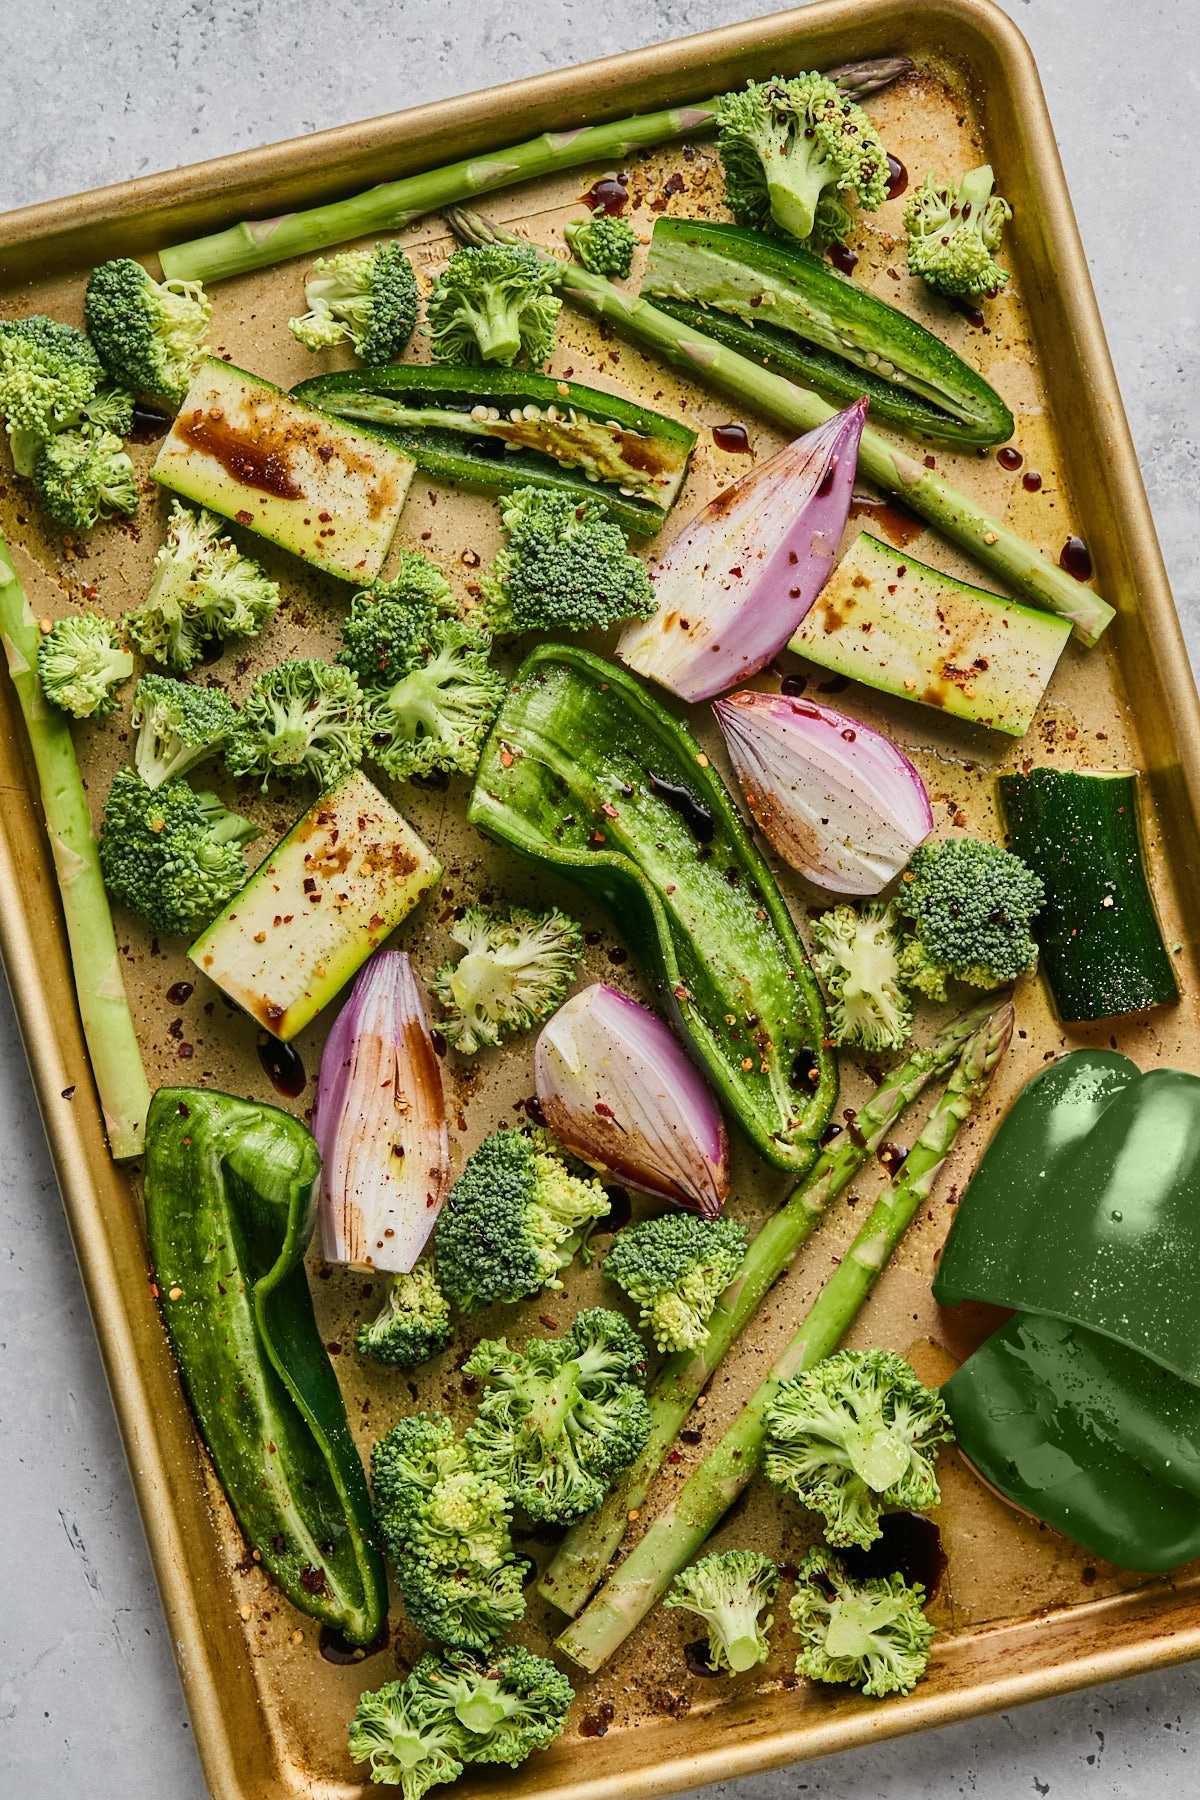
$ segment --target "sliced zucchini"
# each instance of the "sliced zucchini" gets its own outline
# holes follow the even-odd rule
[[[270,383],[213,357],[201,363],[151,472],[160,485],[243,526],[335,576],[364,586],[380,575],[415,468],[412,458],[387,437],[342,425],[314,407],[301,404]]]
[[[942,573],[864,532],[857,537],[788,645],[794,652],[834,673],[1014,736],[1024,735],[1073,629],[1067,619],[1011,602]]]

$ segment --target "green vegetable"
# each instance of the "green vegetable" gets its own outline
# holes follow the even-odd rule
[[[118,436],[106,430],[64,430],[43,443],[33,466],[33,485],[43,509],[56,524],[67,529],[87,530],[115,514],[133,515],[139,506],[136,471]]]
[[[564,228],[564,235],[573,254],[585,268],[598,275],[621,279],[629,277],[638,236],[627,219],[608,215],[603,209],[596,209],[587,219],[570,221]]]
[[[554,292],[553,270],[531,249],[508,245],[459,248],[435,282],[427,303],[429,330],[434,360],[459,364],[485,362],[510,366],[520,357],[536,368],[544,365],[554,349],[561,301]]]
[[[253,560],[242,556],[230,539],[222,535],[221,520],[204,509],[193,511],[173,499],[165,539],[156,554],[147,599],[126,617],[126,629],[141,653],[183,674],[202,658],[207,643],[257,635],[273,615],[280,598],[279,588]]]
[[[504,1339],[480,1341],[463,1367],[465,1375],[480,1382],[484,1390],[465,1440],[477,1467],[495,1475],[516,1507],[534,1523],[568,1524],[595,1508],[644,1445],[651,1424],[644,1392],[645,1355],[640,1340],[621,1316],[599,1307],[579,1312],[569,1332],[561,1339],[531,1339],[518,1353]]]
[[[912,1032],[912,1004],[901,983],[900,946],[893,905],[875,902],[856,908],[845,904],[823,913],[812,925],[815,948],[812,965],[823,986],[829,1011],[829,1033],[837,1044],[852,1044],[871,1051],[903,1049]]]
[[[876,210],[888,196],[889,169],[887,151],[868,115],[829,78],[809,71],[789,79],[774,77],[722,96],[717,107],[718,150],[724,170],[728,206],[740,224],[770,224],[803,241],[813,233],[822,199],[850,192],[865,210]]]
[[[133,673],[133,657],[122,648],[113,622],[91,611],[59,618],[37,641],[37,674],[46,702],[78,719],[107,716],[117,705],[116,688]]]
[[[509,492],[514,487],[539,487],[569,495],[578,504],[600,502],[626,532],[646,537],[658,532],[682,485],[697,434],[683,425],[616,395],[531,372],[494,368],[406,365],[321,376],[298,385],[294,394],[340,418],[362,421],[388,434],[430,475],[485,492]]]
[[[90,427],[123,436],[132,424],[132,395],[105,385],[105,371],[93,346],[83,331],[40,314],[0,322],[0,416],[4,416],[16,473],[32,476],[40,449],[60,431]]]
[[[462,1732],[452,1710],[445,1703],[441,1685],[431,1683],[430,1676],[439,1665],[436,1657],[424,1656],[404,1680],[395,1680],[361,1694],[348,1728],[348,1750],[353,1762],[369,1764],[371,1781],[399,1787],[404,1800],[420,1800],[433,1786],[455,1782],[464,1771]]]
[[[879,1520],[886,1510],[926,1511],[940,1503],[935,1457],[937,1447],[952,1437],[940,1396],[922,1385],[905,1358],[883,1350],[839,1351],[780,1387],[767,1410],[765,1468],[768,1477],[824,1518],[824,1536],[829,1545],[868,1547],[882,1535]]]
[[[1059,1017],[1068,1023],[1136,1012],[1177,1000],[1178,986],[1157,918],[1145,868],[1139,823],[1138,776],[1132,772],[1087,772],[1045,768],[1000,777],[999,786],[1011,847],[1042,879],[1047,897],[1033,929]]]
[[[134,755],[134,767],[146,786],[152,789],[183,776],[221,750],[237,719],[237,710],[222,689],[197,686],[149,673],[140,679],[134,693],[132,724],[138,733]]]
[[[534,631],[564,632],[606,627],[630,618],[648,618],[656,606],[646,567],[628,549],[623,532],[598,502],[577,502],[570,495],[537,488],[519,488],[504,501],[501,508],[506,540],[481,584],[485,619],[498,636],[521,635]]]
[[[514,679],[481,760],[467,816],[485,833],[595,891],[609,904],[660,984],[678,1028],[757,1148],[774,1165],[802,1172],[812,1161],[836,1093],[836,1068],[827,1047],[821,998],[786,905],[745,830],[723,784],[686,730],[630,674],[578,648],[549,644],[532,651]]]
[[[196,1088],[163,1088],[153,1097],[146,1134],[145,1202],[151,1259],[168,1331],[193,1410],[232,1510],[264,1570],[295,1606],[361,1644],[370,1643],[387,1617],[386,1580],[374,1543],[369,1495],[335,1377],[319,1336],[302,1261],[314,1225],[319,1157],[311,1136],[299,1122],[270,1106]]]
[[[649,1333],[659,1351],[667,1352],[694,1350],[707,1341],[709,1320],[721,1295],[738,1274],[749,1241],[743,1227],[730,1217],[708,1220],[686,1212],[672,1212],[631,1224],[619,1231],[604,1262],[604,1273],[640,1307],[639,1325]]]
[[[773,1559],[759,1552],[734,1550],[707,1554],[676,1576],[662,1603],[669,1608],[682,1608],[700,1615],[707,1628],[709,1665],[729,1674],[745,1673],[768,1658],[772,1613],[763,1613],[774,1604],[780,1572]]]
[[[802,1644],[795,1672],[811,1680],[859,1687],[866,1696],[877,1698],[910,1692],[925,1672],[935,1629],[924,1615],[925,1591],[921,1584],[907,1582],[899,1573],[879,1578],[855,1578],[842,1559],[820,1547],[810,1551],[798,1569],[798,1588],[790,1604],[790,1618]]]
[[[42,637],[3,537],[0,533],[0,634],[35,768],[45,827],[53,854],[81,1022],[112,1156],[120,1162],[141,1154],[149,1092],[127,998],[87,800],[66,717],[44,695],[37,671]]]
[[[93,269],[86,289],[85,314],[89,333],[109,377],[150,406],[169,414],[179,409],[205,348],[205,339],[211,316],[211,303],[198,281],[168,280],[156,283],[139,263],[129,258],[118,258]]]
[[[433,1263],[424,1260],[411,1271],[394,1276],[379,1314],[359,1329],[355,1342],[359,1354],[383,1364],[403,1368],[416,1368],[446,1349],[454,1335],[449,1304],[439,1285]]]
[[[609,1213],[607,1194],[597,1181],[574,1176],[542,1135],[505,1131],[493,1133],[470,1156],[438,1218],[435,1233],[438,1280],[451,1301],[464,1312],[500,1301],[514,1303],[546,1287],[561,1287],[558,1276],[584,1244],[594,1224]]]
[[[100,863],[109,892],[163,935],[190,935],[205,926],[240,889],[247,876],[242,848],[257,835],[257,828],[225,807],[214,793],[196,793],[185,781],[173,780],[151,789],[133,768],[118,769],[105,808],[99,836]]]
[[[225,743],[225,761],[231,775],[258,778],[264,792],[271,780],[310,781],[323,790],[333,786],[361,760],[365,745],[364,699],[357,682],[349,669],[317,659],[292,659],[258,674]]]
[[[895,895],[895,908],[909,922],[910,933],[900,953],[900,975],[904,984],[934,1000],[946,1000],[948,978],[990,990],[1012,982],[1036,964],[1037,947],[1031,935],[1031,923],[1044,902],[1045,890],[1039,877],[1018,856],[995,845],[967,837],[922,845],[915,853]]]
[[[956,190],[938,184],[930,172],[906,205],[904,223],[908,240],[907,259],[909,273],[923,279],[928,286],[948,296],[971,300],[996,294],[1009,280],[1009,272],[995,260],[1006,222],[1012,217],[1012,206],[993,190],[993,170],[986,163],[963,176]]]
[[[448,927],[451,939],[465,951],[457,962],[443,964],[434,978],[433,992],[444,1010],[439,1027],[453,1047],[466,1056],[539,1024],[560,1006],[575,977],[583,951],[583,933],[575,921],[556,908],[541,914],[517,907],[502,913],[487,907],[470,907]]]
[[[349,340],[358,356],[368,365],[387,364],[404,349],[414,331],[419,303],[419,292],[411,263],[400,243],[389,242],[317,260],[305,284],[306,315],[289,320],[289,328],[298,341],[314,352]]]

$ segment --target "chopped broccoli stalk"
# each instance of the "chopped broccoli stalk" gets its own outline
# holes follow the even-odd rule
[[[610,216],[599,208],[585,220],[570,221],[565,228],[565,235],[572,252],[585,269],[599,276],[624,279],[629,275],[637,242],[636,233],[627,219]]]
[[[847,904],[824,913],[812,926],[816,947],[812,962],[825,991],[829,1014],[829,1035],[835,1042],[874,1051],[902,1049],[912,1033],[912,1005],[900,982],[901,943],[892,906],[870,903],[858,910]]]
[[[878,1349],[838,1352],[780,1387],[767,1413],[766,1473],[824,1519],[826,1541],[837,1546],[869,1546],[881,1535],[880,1518],[886,1510],[923,1511],[939,1503],[940,1493],[936,1471],[936,1449],[953,1436],[941,1396],[923,1386],[904,1357]]]
[[[557,909],[541,914],[515,907],[505,914],[486,907],[471,907],[450,928],[450,937],[465,950],[460,960],[441,966],[434,979],[433,990],[445,1013],[440,1026],[449,1042],[464,1055],[473,1055],[485,1046],[494,1046],[544,1020],[561,1004],[576,974],[583,948],[582,930],[575,921]]]
[[[514,1351],[504,1339],[479,1342],[463,1371],[483,1383],[486,1389],[465,1438],[477,1466],[492,1471],[514,1503],[535,1523],[569,1524],[595,1508],[644,1447],[652,1421],[644,1390],[644,1351],[635,1333],[618,1314],[597,1307],[580,1313],[565,1338],[528,1341],[522,1352]]]
[[[140,678],[134,693],[132,723],[138,732],[133,763],[145,784],[151,789],[183,776],[221,750],[237,718],[236,709],[222,689],[194,686],[163,676],[148,674]]]
[[[39,450],[33,468],[33,484],[41,505],[54,522],[65,529],[90,530],[102,520],[119,513],[132,516],[138,510],[137,472],[119,437],[109,431],[65,430],[48,439]]]
[[[450,1306],[438,1283],[434,1266],[427,1261],[418,1263],[412,1271],[394,1277],[383,1306],[377,1316],[360,1328],[355,1342],[360,1355],[393,1367],[414,1368],[428,1361],[449,1346],[453,1333]]]
[[[0,416],[5,417],[15,470],[21,475],[32,476],[41,447],[61,431],[91,426],[120,435],[129,431],[132,421],[132,395],[105,386],[105,370],[93,346],[84,332],[40,314],[0,322]]]
[[[773,1559],[759,1552],[736,1550],[710,1553],[677,1575],[663,1602],[666,1607],[682,1607],[699,1615],[706,1623],[710,1665],[729,1674],[744,1673],[764,1661],[769,1653],[768,1635],[774,1616],[767,1610],[773,1605],[779,1582],[779,1570]]]
[[[1018,856],[998,846],[969,838],[958,838],[920,847],[913,857],[896,893],[895,907],[908,920],[911,933],[900,950],[900,979],[905,985],[935,1000],[946,1000],[948,978],[986,989],[1004,986],[1035,966],[1038,952],[1030,928],[1046,897],[1042,881]]]
[[[939,184],[930,172],[910,199],[904,212],[909,273],[924,280],[928,286],[952,298],[973,299],[996,294],[1009,280],[1009,271],[995,260],[1006,222],[1012,217],[1012,208],[1004,198],[993,192],[993,168],[985,164],[964,175],[956,191]]]
[[[868,115],[832,81],[814,72],[788,79],[774,78],[722,96],[717,106],[718,148],[725,173],[728,205],[739,223],[761,227],[771,222],[798,240],[810,238],[823,200],[830,199],[844,212],[839,196],[851,193],[863,208],[875,211],[887,197],[889,173],[886,149]],[[840,219],[833,233],[839,235]]]
[[[99,265],[89,277],[84,308],[87,325],[100,359],[112,380],[154,408],[173,414],[182,403],[194,371],[203,354],[212,305],[199,282],[176,281],[156,282],[137,261],[122,257]]]
[[[235,777],[257,777],[264,792],[272,778],[287,781],[310,780],[322,791],[332,786],[361,761],[364,745],[363,696],[352,673],[346,668],[316,659],[291,659],[261,673],[254,682],[226,743],[225,764]]]
[[[924,1615],[925,1589],[918,1583],[909,1583],[899,1574],[869,1579],[854,1579],[841,1558],[822,1548],[812,1548],[798,1569],[798,1586],[790,1605],[791,1619],[802,1645],[795,1672],[811,1680],[859,1687],[867,1696],[880,1698],[910,1692],[925,1672],[935,1629]]]
[[[123,767],[115,777],[105,809],[99,837],[100,864],[108,890],[163,935],[193,935],[209,922],[242,886],[247,876],[241,847],[257,835],[255,827],[226,808],[212,793],[195,793],[186,782],[175,780],[151,790],[133,769]]]
[[[122,648],[113,622],[92,611],[60,618],[42,636],[38,644],[37,671],[44,697],[52,705],[78,719],[107,716],[117,705],[116,688],[133,673],[133,657]]]
[[[183,674],[200,660],[208,641],[255,636],[273,614],[280,600],[279,589],[255,561],[241,555],[216,516],[204,509],[194,511],[173,499],[165,538],[156,555],[150,588],[144,603],[128,615],[126,625],[135,644],[146,656]]]
[[[560,1287],[559,1274],[583,1245],[592,1227],[610,1210],[607,1195],[598,1181],[573,1176],[562,1159],[551,1150],[543,1134],[502,1131],[489,1136],[470,1156],[434,1227],[439,1281],[453,1304],[466,1312],[499,1301],[516,1302],[546,1287]]]
[[[510,366],[521,356],[533,367],[542,368],[554,349],[561,301],[554,290],[558,278],[554,263],[523,245],[499,245],[458,249],[435,283],[427,305],[433,355],[436,360],[472,364],[492,362]]]
[[[580,502],[567,493],[522,487],[501,503],[506,542],[481,584],[488,624],[499,635],[515,635],[532,631],[571,632],[612,625],[629,618],[647,618],[656,610],[653,590],[645,566],[628,549],[624,534],[599,503]]]
[[[349,341],[362,361],[369,365],[384,365],[399,355],[409,341],[416,323],[419,295],[411,262],[399,242],[389,242],[317,259],[305,283],[306,314],[288,321],[290,330],[300,343],[315,351]]]
[[[747,1234],[741,1225],[729,1218],[707,1220],[690,1213],[674,1212],[628,1225],[617,1234],[604,1263],[604,1271],[640,1308],[640,1325],[650,1333],[659,1351],[676,1352],[700,1348],[708,1338],[708,1323],[721,1294],[738,1272],[747,1248]]]

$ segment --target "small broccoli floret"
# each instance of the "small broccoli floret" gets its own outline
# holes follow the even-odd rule
[[[90,426],[120,434],[127,432],[132,422],[132,396],[105,386],[104,368],[84,332],[40,314],[0,323],[0,416],[5,417],[15,470],[22,475],[32,476],[40,449],[63,430]]]
[[[111,379],[154,408],[173,414],[182,403],[195,368],[203,354],[212,305],[199,282],[155,281],[139,263],[127,257],[106,262],[93,270],[86,289],[85,312],[88,329],[100,358]]]
[[[668,1607],[681,1607],[701,1615],[707,1627],[710,1666],[731,1674],[745,1672],[767,1659],[769,1652],[768,1636],[774,1616],[766,1610],[773,1605],[779,1582],[779,1570],[773,1559],[757,1551],[712,1552],[678,1574],[662,1603]]]
[[[164,935],[192,935],[206,925],[246,881],[242,846],[257,835],[256,828],[224,806],[213,793],[195,793],[186,782],[175,780],[151,790],[133,769],[123,768],[117,772],[108,799],[99,836],[100,865],[109,891]]]
[[[630,273],[638,236],[627,219],[609,215],[599,208],[585,220],[570,221],[565,228],[565,235],[572,252],[585,269],[600,276],[625,279]]]
[[[451,586],[442,572],[430,559],[418,552],[405,548],[396,555],[392,574],[387,581],[376,582],[369,591],[374,598],[414,604],[425,603],[433,606],[440,612],[454,615],[457,609]]]
[[[358,356],[368,365],[385,365],[403,351],[415,327],[419,296],[411,261],[399,243],[393,241],[317,259],[304,287],[308,313],[288,321],[291,332],[304,346],[315,351],[349,340]]]
[[[79,719],[105,716],[116,707],[116,687],[133,673],[133,657],[122,648],[115,628],[109,620],[91,611],[58,619],[41,638],[38,648],[38,675],[43,694],[49,703]]]
[[[134,758],[135,767],[145,784],[151,789],[183,776],[221,749],[237,717],[236,709],[222,689],[194,686],[163,676],[147,674],[140,679],[133,695],[132,724],[138,732]]]
[[[795,1673],[814,1681],[856,1686],[867,1696],[880,1698],[910,1692],[925,1672],[935,1629],[924,1615],[925,1589],[918,1583],[908,1583],[900,1574],[862,1580],[853,1578],[840,1557],[822,1548],[812,1548],[798,1569],[798,1586],[790,1605],[790,1617],[802,1643]]]
[[[405,1800],[420,1800],[433,1786],[454,1782],[464,1771],[464,1732],[438,1688],[430,1684],[431,1671],[440,1667],[437,1657],[423,1657],[404,1681],[393,1681],[361,1695],[348,1729],[348,1751],[353,1762],[369,1764],[372,1782],[398,1786]]]
[[[109,431],[80,430],[65,430],[48,439],[38,451],[33,469],[33,482],[39,501],[51,520],[65,529],[87,530],[115,514],[133,515],[138,509],[137,473],[119,438]]]
[[[916,851],[896,893],[895,907],[910,923],[911,935],[901,949],[900,978],[904,984],[934,1000],[946,1000],[949,977],[987,990],[1010,983],[1036,964],[1037,949],[1029,927],[1046,899],[1042,881],[1018,856],[995,845],[966,837],[923,846]]]
[[[201,659],[206,642],[257,635],[279,604],[279,588],[253,560],[243,556],[224,533],[220,519],[204,509],[194,511],[173,500],[165,540],[156,555],[150,589],[143,604],[129,614],[125,624],[142,654],[183,674]]]
[[[763,227],[769,222],[802,241],[812,234],[823,198],[850,193],[865,210],[876,210],[887,197],[889,173],[886,149],[868,115],[830,80],[817,73],[805,73],[790,79],[774,78],[722,96],[717,108],[718,148],[725,173],[728,205],[739,223]]]
[[[523,487],[502,502],[502,522],[508,538],[481,584],[488,626],[498,635],[515,635],[531,631],[573,632],[612,625],[626,619],[650,617],[656,606],[646,567],[628,549],[624,534],[599,503],[581,502],[564,493]]]
[[[557,276],[552,262],[523,245],[499,244],[458,249],[435,282],[427,305],[433,355],[437,360],[475,364],[488,361],[510,366],[522,355],[532,367],[542,367],[554,349],[561,301],[554,291]]]
[[[597,1307],[580,1313],[564,1339],[531,1340],[517,1353],[503,1339],[480,1342],[463,1369],[487,1388],[465,1437],[477,1465],[493,1471],[515,1504],[534,1522],[568,1524],[593,1510],[645,1445],[652,1420],[643,1390],[644,1353],[636,1334],[618,1314]]]
[[[361,761],[364,745],[363,696],[350,670],[315,659],[292,659],[261,673],[255,680],[226,743],[225,761],[230,773],[238,777],[260,777],[263,791],[273,777],[286,781],[309,780],[324,791]]]
[[[604,1273],[641,1307],[639,1324],[650,1333],[658,1349],[667,1352],[698,1348],[707,1339],[709,1321],[721,1293],[735,1277],[747,1249],[747,1233],[736,1221],[726,1218],[707,1220],[690,1213],[672,1212],[630,1225],[618,1232],[604,1263]]]
[[[902,1049],[912,1031],[912,1006],[900,982],[901,944],[893,907],[875,902],[858,909],[846,904],[824,913],[812,926],[816,946],[812,961],[814,969],[823,986],[829,1010],[829,1035],[834,1041],[874,1051]]]
[[[887,1510],[925,1511],[940,1500],[934,1453],[953,1436],[941,1396],[923,1386],[904,1357],[878,1350],[838,1352],[780,1387],[767,1413],[766,1474],[825,1519],[825,1535],[830,1545],[867,1547],[881,1535],[880,1516]]]
[[[609,1212],[608,1197],[598,1181],[573,1176],[542,1134],[501,1131],[487,1138],[470,1156],[438,1219],[435,1234],[438,1279],[453,1304],[466,1312],[499,1301],[516,1302],[546,1287],[561,1287],[558,1275],[583,1245],[592,1226]]]
[[[1007,222],[1013,215],[1008,201],[993,192],[993,168],[985,164],[964,175],[956,191],[940,185],[930,172],[908,202],[904,215],[909,272],[946,296],[970,299],[996,294],[1009,280],[1009,271],[994,260]]]
[[[466,1762],[518,1766],[534,1751],[543,1748],[561,1734],[574,1693],[569,1681],[552,1663],[520,1646],[511,1646],[486,1661],[461,1653],[450,1653],[439,1659],[425,1657],[417,1667],[425,1667],[431,1687],[441,1694],[464,1733]]]
[[[453,1335],[450,1307],[438,1284],[433,1265],[428,1261],[419,1263],[412,1271],[395,1276],[382,1308],[375,1318],[361,1327],[355,1342],[360,1355],[390,1366],[413,1369],[445,1350]]]
[[[583,948],[582,930],[575,921],[556,909],[540,914],[518,907],[503,913],[487,907],[471,907],[450,928],[451,938],[465,953],[456,963],[446,963],[437,971],[432,990],[445,1011],[440,1027],[449,1042],[464,1055],[472,1055],[485,1046],[494,1046],[547,1018],[563,1000],[577,971]]]

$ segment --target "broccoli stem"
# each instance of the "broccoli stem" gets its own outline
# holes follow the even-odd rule
[[[978,1106],[1011,1036],[1014,1009],[1005,1001],[969,1038],[943,1093],[891,1184],[883,1192],[837,1268],[824,1284],[792,1339],[723,1437],[577,1620],[556,1641],[558,1649],[591,1673],[603,1665],[667,1589],[675,1574],[691,1560],[755,1473],[761,1459],[768,1410],[782,1384],[830,1354],[853,1321],[918,1211],[926,1202],[960,1128]]]
[[[160,260],[165,278],[211,283],[377,233],[400,230],[423,215],[523,181],[596,162],[622,162],[636,150],[713,130],[718,96],[700,102],[571,130],[551,131],[509,148],[477,155],[375,187],[357,195],[268,221],[245,221],[215,234],[161,249]],[[849,97],[859,100],[897,80],[913,67],[907,57],[882,57],[829,71]]]
[[[726,1289],[712,1317],[704,1345],[668,1357],[648,1394],[653,1425],[643,1452],[599,1508],[570,1529],[539,1582],[539,1592],[562,1612],[574,1617],[585,1604],[625,1535],[630,1513],[640,1507],[699,1394],[705,1389],[726,1353],[815,1228],[835,1197],[843,1190],[930,1081],[950,1066],[974,1032],[992,1015],[992,1001],[955,1018],[928,1049],[918,1051],[888,1075],[857,1115],[854,1133],[847,1132],[824,1150],[806,1178],[754,1238],[736,1280]]]
[[[1116,613],[1101,597],[1061,569],[969,497],[869,427],[860,440],[858,468],[869,481],[931,525],[1036,606],[1070,619],[1083,643],[1095,644]],[[836,410],[814,392],[766,369],[578,265],[554,258],[560,272],[559,290],[563,297],[694,376],[752,408],[788,432],[804,433],[832,418]],[[466,243],[525,242],[477,214],[453,209],[447,215],[456,235]]]
[[[124,988],[111,913],[101,873],[87,800],[66,717],[45,702],[36,672],[39,630],[6,542],[0,534],[0,630],[9,672],[20,704],[37,773],[45,825],[55,865],[68,934],[79,1010],[112,1156],[119,1162],[141,1155],[150,1093]]]

